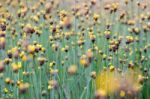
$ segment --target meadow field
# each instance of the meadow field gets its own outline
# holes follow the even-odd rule
[[[150,99],[150,24],[150,0],[0,0],[0,99]]]

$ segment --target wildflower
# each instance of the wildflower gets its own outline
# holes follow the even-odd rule
[[[39,22],[39,17],[37,16],[33,16],[32,19],[33,20],[37,23]]]
[[[111,12],[116,12],[119,7],[119,3],[112,3],[111,6],[111,11],[109,12],[113,13]]]
[[[42,96],[46,96],[47,95],[47,91],[46,90],[42,90],[41,94]]]
[[[50,74],[54,75],[58,74],[58,69],[54,69],[50,68]]]
[[[37,59],[41,67],[47,60],[47,59],[43,57],[40,57]]]
[[[93,18],[95,22],[96,21],[98,20],[100,16],[98,14],[94,14]]]
[[[49,91],[51,89],[57,89],[58,88],[58,84],[56,80],[50,80],[48,83],[48,87]]]
[[[96,36],[93,34],[90,35],[90,41],[91,39],[92,43],[94,43],[96,39]]]
[[[132,70],[134,69],[131,69],[129,70],[125,72],[124,71],[123,77],[122,75],[120,82],[121,80],[120,84],[121,82],[120,86],[121,85],[119,89],[120,89],[129,95],[133,96],[136,95],[137,95],[137,93],[141,90],[141,86],[142,87],[140,83],[139,84],[138,75],[142,74],[140,72],[140,70],[136,69]]]
[[[122,19],[126,16],[126,12],[124,12],[120,13],[120,17],[119,15],[120,19]]]
[[[108,55],[104,54],[102,56],[103,60],[106,60],[107,56]]]
[[[50,3],[46,3],[45,7],[46,13],[50,13],[52,8],[52,4]]]
[[[19,56],[19,49],[17,47],[13,47],[15,48],[12,48],[10,53],[11,53],[14,58],[18,58]]]
[[[30,74],[29,72],[23,71],[22,73],[23,75],[28,77]]]
[[[139,34],[140,32],[139,28],[132,28],[132,32],[136,33],[134,34]]]
[[[117,76],[116,74],[115,76],[115,72],[111,72],[108,70],[104,71],[102,71],[98,76],[97,74],[96,82],[96,86],[97,90],[101,90],[105,92],[107,96],[108,95],[111,94],[117,91],[118,91],[119,85],[120,87],[120,82]]]
[[[35,43],[34,45],[35,47],[35,52],[38,52],[42,50],[42,45],[40,44]]]
[[[9,58],[5,58],[4,60],[4,64],[9,64],[12,60]]]
[[[6,79],[5,77],[5,83],[8,84],[12,84],[13,83],[13,79],[12,81],[11,79],[7,77]]]
[[[65,33],[65,37],[68,41],[71,35],[71,32],[67,32]]]
[[[94,80],[96,77],[96,72],[94,71],[93,70],[90,74],[90,75]]]
[[[104,8],[105,10],[109,10],[111,7],[111,5],[109,4],[105,5]]]
[[[70,65],[72,66],[68,67],[68,72],[71,76],[72,75],[76,74],[77,70],[77,66],[75,65]]]
[[[133,42],[134,42],[134,38],[131,36],[127,36],[126,39],[127,39],[126,43],[129,44]]]
[[[98,99],[105,99],[106,95],[106,92],[103,90],[97,90],[95,93],[95,98]]]
[[[35,31],[35,30],[31,24],[27,24],[23,29],[25,33],[29,34],[33,34]]]
[[[114,40],[110,41],[110,43],[109,47],[110,51],[114,51],[113,52],[117,51],[121,42],[121,39],[117,40]]]
[[[56,63],[57,62],[53,61],[48,65],[51,67],[53,67]]]
[[[13,63],[11,64],[13,72],[17,73],[20,68],[22,68],[22,66],[21,62],[17,62],[19,63]]]
[[[60,22],[60,26],[67,27],[65,28],[70,29],[72,25],[71,22],[71,18],[69,17],[63,17],[61,21]]]
[[[12,58],[12,54],[11,50],[8,50],[7,52],[7,56],[10,58]]]
[[[83,39],[79,39],[77,42],[79,46],[80,46],[84,45],[85,41]]]
[[[22,48],[22,49],[26,51],[29,44],[29,41],[25,38],[27,37],[22,37],[24,38],[18,41],[20,42],[18,42]]]
[[[149,27],[145,25],[143,27],[144,32],[146,33],[149,29]]]
[[[6,95],[8,92],[9,92],[7,88],[4,88],[3,90]]]
[[[122,89],[120,92],[120,96],[123,97],[125,97],[125,93]]]
[[[20,94],[24,94],[26,92],[29,87],[29,83],[21,83],[19,86],[19,92]]]
[[[134,68],[134,64],[131,60],[128,65],[128,67],[133,69]]]
[[[0,31],[5,31],[6,29],[6,19],[5,18],[1,18],[0,21]]]
[[[89,62],[91,62],[93,57],[93,53],[91,49],[87,49],[89,50],[86,52],[87,59],[88,57]]]
[[[127,23],[129,25],[134,25],[135,24],[135,20],[128,20]]]
[[[86,55],[82,55],[80,59],[80,64],[84,66],[84,67],[88,67],[90,63]]]
[[[113,59],[112,56],[108,56],[107,60],[110,61]]]
[[[33,54],[35,51],[35,46],[33,45],[28,45],[28,48],[27,49],[30,54]]]
[[[138,80],[141,85],[144,81],[148,79],[149,78],[144,76],[140,74],[138,76]]]
[[[52,49],[55,51],[57,51],[59,47],[59,44],[57,42],[56,44],[52,44]]]
[[[61,61],[61,65],[64,66],[65,62],[63,61]]]
[[[21,83],[22,85],[23,81],[24,80],[19,80],[16,82],[17,86],[20,86]]]
[[[23,60],[21,61],[27,61],[27,54],[26,56],[24,51],[22,51],[19,56],[21,56],[19,57]]]
[[[115,68],[112,64],[109,69],[110,69],[111,73],[112,72],[116,69]]]
[[[106,39],[110,39],[111,33],[110,31],[106,31],[104,32]]]
[[[96,4],[96,0],[91,0],[91,4],[94,5]]]

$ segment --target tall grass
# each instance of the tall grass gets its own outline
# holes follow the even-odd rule
[[[5,2],[1,2],[0,11],[1,11],[0,16],[0,97],[3,99],[92,99],[96,98],[101,99],[131,99],[135,98],[140,99],[150,99],[150,79],[149,81],[150,72],[149,68],[150,64],[150,14],[149,1],[133,0],[110,1],[102,0],[48,0],[6,0]],[[114,89],[108,88],[117,84],[121,86],[133,80],[133,86],[126,86],[131,88],[130,93],[124,89]],[[100,86],[103,82],[108,85],[105,90],[106,92],[101,91],[97,93],[100,88],[96,86]],[[140,83],[140,88],[135,93],[131,91],[135,83]],[[129,75],[131,69],[135,75]],[[106,72],[106,76],[102,76],[100,75]],[[120,82],[127,78],[127,79],[124,83]],[[118,80],[116,83],[114,79]],[[111,69],[113,73],[110,73]],[[102,81],[98,79],[104,79]],[[133,78],[129,76],[134,76]]]

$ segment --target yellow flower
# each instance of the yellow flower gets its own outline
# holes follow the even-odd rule
[[[115,69],[115,68],[112,64],[109,69],[111,70],[109,71],[114,71]]]
[[[26,56],[24,51],[20,53],[20,58],[21,56],[22,61],[27,61],[27,56]]]
[[[120,92],[120,96],[123,97],[125,97],[125,93],[122,89]]]
[[[19,63],[13,63],[11,64],[12,68],[12,69],[14,72],[18,72],[19,69],[23,67],[22,66],[21,62],[17,62]]]
[[[0,23],[5,23],[6,21],[6,19],[2,18],[0,19]]]
[[[8,93],[8,89],[6,88],[3,89],[4,93]]]
[[[99,99],[100,97],[105,97],[107,95],[105,90],[97,90],[95,95],[96,99]],[[102,99],[103,99],[104,98],[102,98]]]
[[[10,84],[11,83],[11,79],[9,78],[5,78],[5,82],[6,84]]]
[[[104,53],[102,57],[104,58],[102,59],[104,59],[108,58],[107,57],[106,53],[105,55]]]
[[[119,87],[120,83],[119,84],[119,79],[115,74],[115,72],[111,72],[108,70],[104,71],[103,71],[97,76],[96,81],[96,89],[98,90],[102,90],[108,95],[113,93],[117,91]]]
[[[28,52],[32,54],[35,52],[35,46],[33,45],[29,45],[28,48]]]
[[[71,76],[72,75],[76,74],[77,70],[77,66],[75,65],[70,65],[72,66],[68,67],[68,72]]]
[[[94,14],[93,18],[96,22],[98,20],[100,16],[98,14]]]
[[[50,67],[50,74],[55,75],[53,74],[58,74],[58,69],[51,69]]]
[[[48,65],[51,67],[55,65],[56,64],[55,61],[52,62]]]
[[[89,61],[86,55],[82,55],[80,59],[80,64],[84,66],[85,67],[87,67],[89,65]]]
[[[32,19],[36,22],[40,21],[39,20],[38,16],[33,16]]]
[[[126,39],[127,39],[127,43],[130,43],[134,41],[134,38],[131,36],[127,36]]]
[[[93,70],[90,74],[90,75],[94,80],[96,77],[96,72],[94,71]]]
[[[48,90],[50,90],[54,88],[50,85],[48,85]]]
[[[18,62],[18,68],[20,69],[22,66],[21,62]]]
[[[29,83],[21,83],[19,86],[19,93],[23,94],[24,93],[26,92],[29,87]]]
[[[8,63],[12,62],[12,59],[8,58],[5,58],[4,61],[5,64],[10,64]]]
[[[16,47],[12,48],[11,51],[12,53],[16,53],[17,50],[18,52],[18,48]]]
[[[49,81],[48,82],[48,89],[54,89],[58,87],[58,84],[56,80],[51,80]]]
[[[22,58],[22,61],[27,61],[27,56],[25,54]]]

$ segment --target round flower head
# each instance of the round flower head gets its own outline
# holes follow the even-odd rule
[[[76,65],[72,65],[68,67],[68,72],[71,76],[72,75],[76,74],[77,70],[77,66]]]
[[[19,86],[19,92],[20,94],[24,94],[26,92],[29,87],[29,83],[21,83]]]

